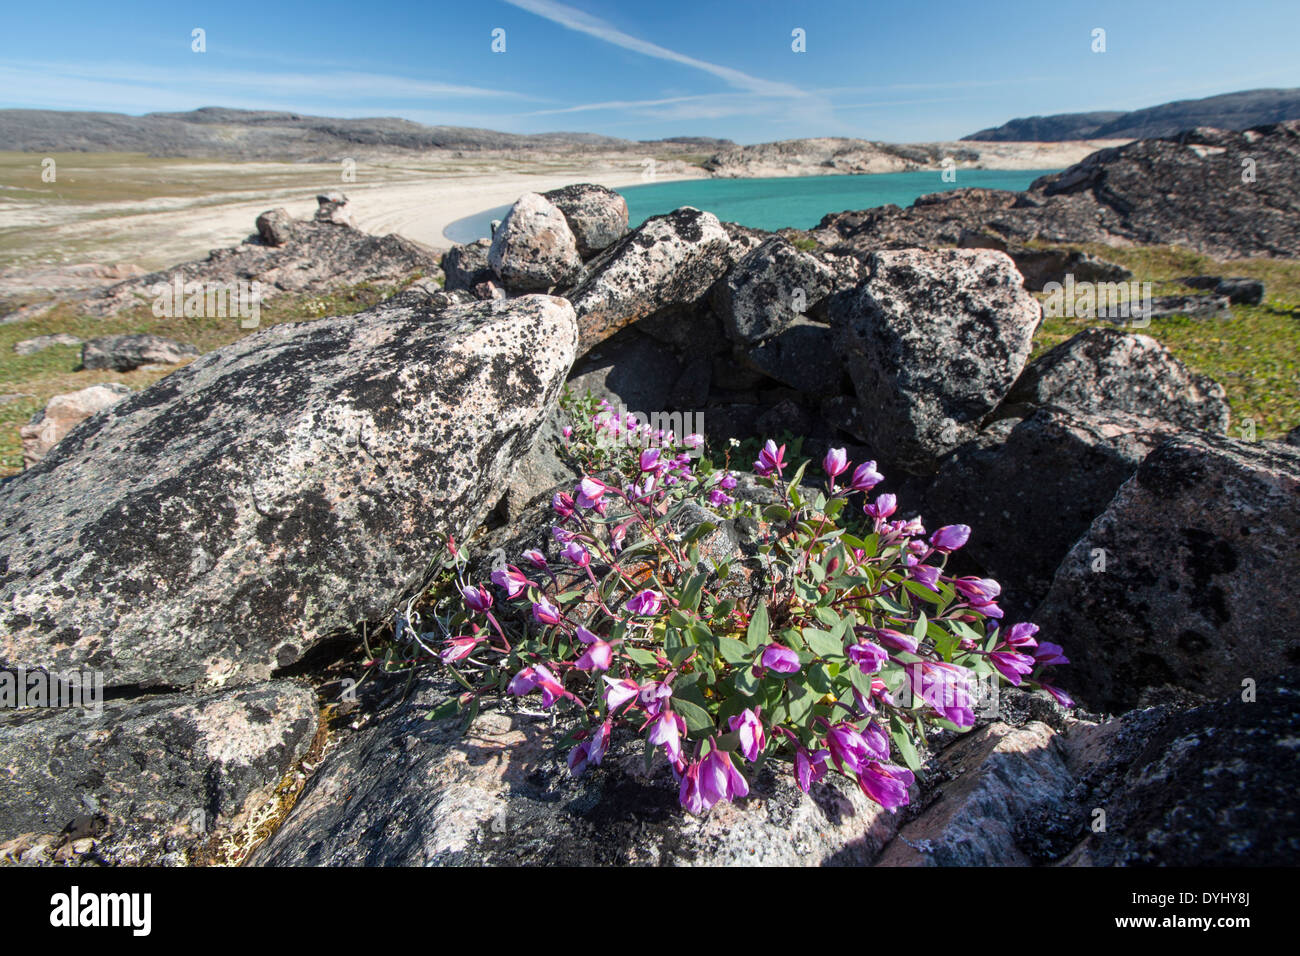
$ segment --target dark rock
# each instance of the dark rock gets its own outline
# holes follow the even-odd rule
[[[57,668],[80,665],[102,670],[108,686],[256,680],[297,661],[308,648],[359,622],[384,619],[406,590],[420,582],[431,556],[450,531],[463,538],[497,501],[513,463],[527,451],[573,360],[577,334],[570,305],[558,298],[539,296],[448,309],[431,319],[426,312],[389,309],[270,328],[209,354],[75,428],[43,461],[0,488],[0,502],[9,517],[0,538],[0,663]]]
[[[1208,290],[1219,296],[1226,296],[1231,304],[1258,305],[1262,303],[1266,288],[1262,281],[1246,277],[1227,277],[1203,275],[1179,278],[1177,281],[1190,288]]]
[[[953,560],[976,563],[972,569],[1003,584],[1002,606],[1010,621],[1023,620],[1045,595],[1061,560],[1153,449],[1176,432],[1174,425],[1106,410],[1093,413],[1044,406],[1022,421],[1002,420],[944,458],[930,487],[925,492],[922,512],[930,526],[966,522],[973,530],[971,539]]]
[[[797,436],[807,435],[812,428],[811,416],[804,407],[793,400],[785,399],[773,406],[759,417],[757,421],[758,435],[765,437],[775,437],[787,433]]]
[[[707,404],[713,369],[713,361],[706,357],[699,357],[687,363],[673,385],[667,396],[667,405],[673,408],[693,411],[701,408]]]
[[[1055,739],[1056,733],[1047,725],[1036,720],[1016,729],[1000,722],[985,726],[964,737],[941,754],[931,772],[947,780],[929,806],[917,818],[906,824],[877,861],[880,866],[1027,866],[1034,861],[1018,844],[1017,825],[1036,808],[1060,804],[1074,784]]]
[[[679,355],[707,356],[729,352],[730,346],[720,321],[706,303],[702,302],[688,308],[667,310],[640,320],[634,324],[637,330],[673,347]]]
[[[883,460],[919,472],[930,471],[938,458],[971,437],[982,419],[1001,401],[1024,366],[1041,313],[1037,302],[1024,290],[1013,264],[1005,254],[989,250],[906,251],[874,253],[868,261],[871,277],[851,292],[837,294],[829,310],[835,334],[834,351],[843,357],[858,397],[867,432]]]
[[[497,508],[499,516],[507,522],[512,522],[543,495],[549,503],[551,490],[558,484],[575,485],[581,476],[580,472],[561,455],[565,443],[562,429],[569,421],[569,415],[557,406],[551,412],[538,429],[530,450],[516,462],[509,474],[505,491]]]
[[[1178,244],[1218,259],[1300,256],[1300,121],[1293,120],[1237,132],[1200,128],[1098,151],[1062,172],[1040,178],[1023,194],[997,190],[959,189],[921,197],[908,210],[892,206],[826,215],[815,234],[832,252],[865,254],[877,249],[958,244],[964,234],[985,232],[1001,236],[1011,244],[1041,243]]]
[[[197,283],[204,288],[206,318],[248,318],[237,310],[235,295],[252,296],[251,282],[260,283],[260,302],[266,302],[280,292],[305,293],[324,292],[365,283],[400,283],[414,276],[435,276],[439,273],[438,258],[431,250],[396,235],[374,236],[332,221],[308,220],[276,225],[275,237],[284,239],[283,244],[269,245],[260,231],[236,248],[211,251],[208,257],[145,275],[136,276],[97,291],[76,303],[79,311],[101,318],[147,302],[156,304],[160,287],[171,289]],[[173,315],[183,314],[184,301],[193,293],[185,291],[183,300],[171,304]],[[207,305],[208,290],[221,289],[225,304],[214,297],[212,306]]]
[[[488,262],[488,254],[491,244],[491,240],[481,239],[472,243],[454,246],[443,254],[441,261],[441,267],[445,275],[445,289],[449,291],[458,290],[470,290],[480,283],[494,279],[495,274]]]
[[[348,197],[343,193],[335,191],[316,196],[318,207],[314,215],[314,220],[318,222],[354,228]]]
[[[198,356],[200,352],[195,346],[176,342],[153,334],[128,334],[99,337],[85,342],[82,349],[82,366],[86,369],[104,369],[122,372],[131,371],[144,365],[157,364],[176,364]]]
[[[762,344],[749,350],[745,357],[748,363],[770,378],[810,396],[839,395],[844,389],[844,369],[840,355],[835,346],[834,335],[829,327],[800,318]]]
[[[477,301],[473,294],[463,289],[449,291],[445,290],[433,279],[419,279],[403,290],[381,303],[377,308],[408,308],[434,313],[456,305],[463,305]]]
[[[682,371],[682,366],[671,350],[634,328],[628,328],[600,344],[576,365],[569,379],[569,386],[575,395],[582,396],[589,391],[596,400],[607,399],[616,411],[651,413],[668,410],[670,392]]]
[[[276,785],[308,748],[317,730],[318,709],[312,689],[283,680],[199,696],[189,693],[144,696],[103,702],[101,712],[62,709],[3,711],[0,717],[0,855],[36,862],[49,862],[38,848],[45,846],[61,862],[73,851],[55,837],[61,833],[74,840],[94,835],[94,846],[86,851],[87,860],[129,865],[184,862],[179,855],[194,850],[269,803]]]
[[[1030,363],[1005,399],[1005,405],[1062,405],[1085,413],[1105,415],[1116,412],[1169,422],[1187,428],[1226,433],[1231,415],[1223,387],[1207,377],[1192,372],[1160,343],[1149,337],[1103,328],[1087,328]]]
[[[1300,610],[1290,596],[1300,568],[1300,449],[1279,442],[1247,443],[1205,434],[1184,434],[1157,448],[1142,464],[1061,564],[1048,594],[1034,617],[1046,639],[1065,645],[1072,663],[1061,682],[1093,708],[1118,709],[1134,705],[1144,688],[1169,685],[1212,696],[1235,692],[1246,677],[1263,683],[1300,659]]]
[[[505,289],[496,282],[491,280],[486,280],[475,285],[472,290],[473,297],[478,301],[500,301],[509,297]]]
[[[585,260],[608,247],[627,233],[629,221],[626,200],[618,193],[605,187],[592,184],[575,184],[541,194],[562,212],[575,238],[580,256]]]
[[[1124,715],[1104,750],[1127,752],[1119,773],[1100,760],[1110,776],[1088,796],[1087,806],[1105,811],[1105,831],[1085,830],[1086,839],[1063,861],[1064,865],[1217,867],[1228,866],[1293,866],[1300,857],[1300,815],[1294,797],[1300,786],[1300,760],[1296,759],[1296,727],[1300,725],[1300,681],[1295,671],[1259,681],[1254,701],[1244,700],[1241,691],[1211,704],[1171,714],[1140,712]],[[1089,770],[1097,771],[1094,754]]]
[[[1152,298],[1149,319],[1160,319],[1176,316],[1184,316],[1201,319],[1230,317],[1229,305],[1230,301],[1226,295],[1176,295],[1156,296]]]
[[[818,307],[832,290],[835,276],[831,269],[809,253],[799,251],[784,238],[772,237],[740,259],[715,288],[715,306],[730,339],[739,345],[752,345],[783,331]]]

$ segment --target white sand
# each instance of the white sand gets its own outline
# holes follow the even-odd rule
[[[455,168],[420,167],[399,163],[358,169],[357,182],[339,182],[337,167],[325,166],[316,171],[298,168],[311,186],[286,187],[282,178],[259,189],[259,176],[252,167],[231,166],[230,189],[204,196],[111,203],[67,203],[57,206],[32,204],[27,208],[9,207],[8,223],[23,230],[25,265],[62,262],[131,263],[152,269],[203,256],[212,249],[234,246],[255,231],[255,218],[266,209],[282,206],[297,218],[310,218],[317,206],[315,195],[337,189],[348,195],[355,225],[373,234],[395,233],[438,250],[454,244],[442,234],[450,223],[515,201],[524,192],[549,190],[570,184],[589,182],[614,188],[645,183],[700,178],[705,171],[679,163],[658,164],[654,178],[646,179],[639,158],[598,158],[586,164],[569,160],[537,164],[537,172],[526,172],[524,163],[475,164],[461,161]]]

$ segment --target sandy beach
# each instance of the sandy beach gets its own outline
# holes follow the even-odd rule
[[[95,158],[70,158],[68,180],[75,185],[102,183],[106,194],[113,195],[110,183],[123,192],[150,177],[158,194],[106,200],[87,188],[88,195],[55,202],[17,198],[0,206],[0,269],[11,270],[70,263],[135,264],[149,270],[204,255],[210,250],[235,245],[252,233],[257,215],[270,208],[285,207],[294,217],[309,218],[316,208],[316,194],[339,189],[349,196],[356,226],[373,234],[395,233],[438,250],[453,245],[443,232],[451,222],[515,201],[522,194],[586,181],[616,188],[635,184],[697,178],[708,173],[679,161],[655,163],[654,178],[647,178],[642,156],[528,160],[420,160],[398,158],[357,165],[355,182],[343,182],[337,165],[289,163],[217,164],[123,158],[117,169],[75,167]]]
[[[355,178],[348,182],[337,162],[227,162],[187,159],[164,159],[128,153],[59,154],[57,184],[39,185],[39,156],[0,152],[0,276],[77,263],[131,264],[150,270],[206,255],[209,250],[235,245],[252,233],[258,213],[281,206],[297,218],[312,216],[318,193],[341,190],[349,196],[356,226],[373,234],[395,233],[435,249],[449,248],[446,226],[461,219],[513,202],[523,193],[588,181],[613,188],[710,176],[703,168],[665,155],[653,161],[653,177],[647,175],[650,158],[645,153],[483,154],[446,151],[422,154],[403,153],[366,158],[355,163]],[[1066,167],[1105,143],[979,143],[980,161],[962,163],[963,168],[1017,169]],[[767,169],[760,163],[748,172],[752,175],[804,175],[828,171],[810,160],[801,165]],[[898,171],[895,158],[878,172]],[[940,144],[955,150],[972,144]]]

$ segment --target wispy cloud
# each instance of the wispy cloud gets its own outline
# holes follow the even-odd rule
[[[372,99],[427,99],[433,97],[468,97],[531,100],[539,98],[512,91],[422,80],[389,74],[344,71],[322,72],[292,72],[216,69],[181,70],[126,64],[97,63],[91,66],[76,63],[11,60],[0,66],[0,86],[19,83],[41,86],[71,81],[114,88],[129,87],[184,93],[188,91],[217,92],[221,95],[260,94],[264,97],[311,95],[315,99],[349,101]]]
[[[741,90],[765,96],[784,97],[808,97],[807,92],[793,85],[765,80],[732,68],[716,64],[683,54],[631,35],[596,17],[570,6],[550,0],[504,0],[509,4],[572,30],[583,33],[625,49],[706,72]]]

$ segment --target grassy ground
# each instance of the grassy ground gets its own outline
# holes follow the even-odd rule
[[[1084,250],[1133,270],[1135,280],[1154,282],[1154,295],[1193,293],[1172,280],[1180,276],[1204,274],[1253,277],[1265,282],[1266,298],[1260,306],[1232,306],[1228,319],[1193,319],[1185,317],[1152,320],[1151,325],[1138,331],[1157,339],[1187,365],[1224,385],[1233,411],[1232,436],[1242,438],[1241,428],[1248,419],[1253,420],[1257,438],[1276,438],[1300,424],[1300,260],[1237,260],[1223,263],[1177,247],[1114,248],[1099,246],[1080,246]],[[1046,318],[1035,337],[1035,356],[1097,322],[1096,318]]]
[[[63,332],[84,339],[113,334],[149,332],[194,345],[205,353],[256,331],[241,328],[237,318],[155,318],[148,303],[107,319],[80,317],[72,306],[61,305],[40,318],[0,326],[0,476],[22,470],[21,443],[18,429],[54,395],[113,380],[138,390],[169,374],[170,370],[121,372],[79,370],[81,346],[56,346],[26,357],[15,354],[14,343],[33,337]],[[370,307],[397,291],[396,287],[364,284],[329,294],[300,295],[284,294],[269,299],[261,307],[261,327],[334,315],[352,314]],[[6,396],[19,396],[5,402]]]

